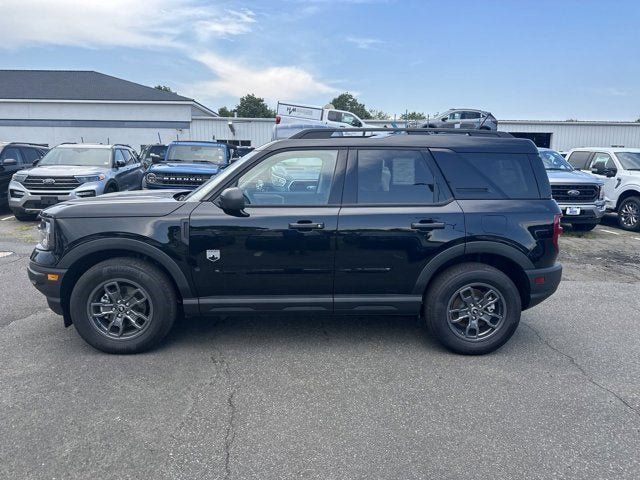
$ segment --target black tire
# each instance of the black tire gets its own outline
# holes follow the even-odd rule
[[[636,196],[632,196],[623,200],[617,210],[618,216],[618,223],[621,228],[628,231],[632,231],[636,232],[640,231],[640,197]]]
[[[461,354],[476,355],[489,353],[499,348],[513,335],[519,323],[521,314],[521,299],[518,289],[508,276],[496,268],[480,263],[470,262],[453,266],[438,275],[432,282],[427,291],[423,308],[427,326],[441,344],[451,351]],[[476,325],[483,325],[487,332],[485,337],[473,339],[462,338],[464,332],[455,333],[460,329],[464,330],[464,321],[455,324],[450,322],[449,303],[461,300],[456,293],[467,285],[486,286],[488,291],[497,292],[501,297],[495,303],[497,313],[502,304],[502,320],[492,320],[498,322],[495,329],[491,329],[481,316],[475,321]],[[480,336],[480,328],[475,335]],[[490,319],[499,316],[494,314]]]
[[[582,223],[580,224],[572,224],[572,226],[573,230],[578,231],[585,232],[592,231],[599,224],[590,224]]]
[[[25,213],[18,211],[12,210],[12,212],[15,218],[19,221],[34,221],[36,220],[38,215],[36,214],[31,214]]]
[[[113,193],[117,192],[118,190],[118,188],[116,184],[114,183],[110,183],[112,184],[107,185],[104,191],[104,194]]]
[[[143,352],[157,345],[169,332],[175,320],[178,310],[176,293],[171,282],[163,272],[150,263],[141,260],[123,257],[107,260],[95,265],[82,275],[75,285],[71,294],[70,311],[73,323],[80,336],[88,343],[97,349],[107,353],[128,354]],[[128,326],[134,332],[130,338],[113,338],[116,332],[108,333],[99,327],[95,317],[104,318],[102,313],[90,317],[90,303],[95,301],[95,295],[101,295],[104,284],[113,281],[140,286],[148,300],[148,309],[146,313],[148,319],[138,333],[130,321]],[[116,303],[110,295],[108,302]],[[107,317],[106,323],[113,317]],[[125,298],[124,292],[121,298]],[[106,294],[101,298],[107,298]]]

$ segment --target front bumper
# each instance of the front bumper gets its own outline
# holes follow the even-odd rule
[[[61,299],[61,289],[63,277],[66,273],[67,269],[59,269],[42,266],[30,260],[28,267],[28,275],[31,282],[39,291],[45,295],[49,308],[57,314],[64,315]]]
[[[558,203],[558,205],[562,211],[563,216],[561,221],[564,223],[577,224],[598,224],[605,213],[606,210],[605,201],[599,201],[591,204],[582,204]],[[570,207],[578,207],[580,211],[579,215],[569,215],[566,209]]]
[[[94,182],[82,184],[75,189],[70,191],[51,190],[47,191],[42,190],[34,191],[27,190],[22,184],[15,181],[11,181],[7,192],[9,207],[14,211],[29,214],[36,214],[52,205],[70,200],[95,196],[102,194],[104,190],[104,184],[99,182]]]
[[[529,283],[530,297],[526,308],[530,308],[542,302],[554,293],[557,289],[560,283],[562,275],[562,266],[559,262],[551,267],[539,269],[525,270]]]

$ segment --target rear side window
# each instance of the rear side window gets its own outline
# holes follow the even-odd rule
[[[415,204],[419,205],[439,203],[440,193],[434,175],[422,154],[418,151],[406,150],[384,150],[358,150],[357,157],[357,192],[356,203],[361,204]]]
[[[450,185],[457,199],[540,199],[540,194],[535,174],[530,162],[529,155],[525,154],[491,153],[457,153],[450,150],[431,150],[437,162]]]
[[[587,168],[587,164],[588,160],[592,153],[588,151],[573,151],[567,159],[572,166],[577,169],[583,170]]]

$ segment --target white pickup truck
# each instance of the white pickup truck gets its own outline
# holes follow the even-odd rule
[[[337,110],[330,104],[323,107],[310,106],[290,103],[278,102],[276,120],[273,132],[273,140],[278,139],[287,138],[302,130],[310,128],[356,128],[367,127],[364,121],[352,112]],[[344,133],[346,135],[354,133]]]

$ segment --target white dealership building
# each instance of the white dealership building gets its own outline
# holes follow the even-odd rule
[[[239,145],[255,147],[270,141],[275,119],[225,118],[193,99],[92,71],[0,70],[0,141],[21,141],[54,145],[65,142],[126,143],[139,150],[140,145],[175,140],[227,140]],[[578,121],[499,120],[499,129],[518,136],[532,139],[537,145],[550,147],[561,151],[584,146],[611,146],[640,147],[640,122]],[[375,121],[379,126],[390,125],[391,121]]]

